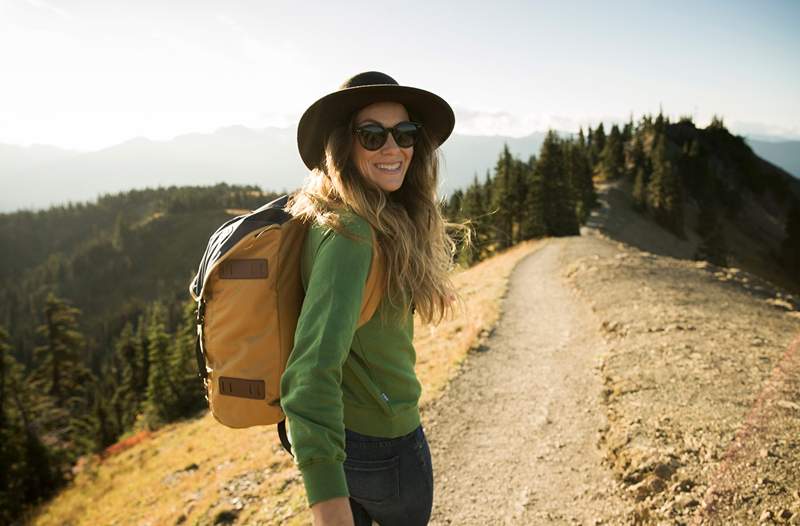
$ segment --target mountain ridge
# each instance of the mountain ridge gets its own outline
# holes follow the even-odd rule
[[[162,186],[211,185],[221,182],[236,184],[254,184],[271,189],[291,189],[300,185],[307,171],[296,152],[295,128],[250,128],[240,124],[219,128],[211,133],[186,133],[167,140],[155,140],[140,136],[103,149],[84,152],[44,145],[18,146],[0,143],[0,188],[0,214],[20,210],[39,210],[65,203],[94,201],[101,195],[129,190]],[[466,187],[476,175],[482,179],[494,165],[497,153],[506,143],[513,154],[524,159],[538,153],[546,132],[535,132],[522,137],[498,135],[454,135],[442,148],[442,172],[440,178],[440,195],[448,195],[457,189]],[[786,141],[778,143],[746,139],[756,154],[796,177],[800,177],[800,141]],[[562,136],[575,135],[567,132],[558,132]]]

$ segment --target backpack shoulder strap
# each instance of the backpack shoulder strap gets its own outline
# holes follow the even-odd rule
[[[365,286],[361,312],[357,325],[357,327],[361,327],[371,319],[378,307],[382,298],[385,278],[385,271],[383,263],[382,256],[374,229],[370,228],[372,235],[372,259],[369,272]]]

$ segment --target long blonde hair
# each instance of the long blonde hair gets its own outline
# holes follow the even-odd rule
[[[457,245],[447,232],[448,227],[462,231],[464,243],[470,245],[470,230],[464,225],[445,221],[436,193],[439,161],[438,151],[423,126],[420,132],[402,187],[388,194],[357,170],[351,158],[353,143],[353,114],[347,123],[335,128],[326,139],[324,164],[309,173],[302,188],[292,196],[285,210],[304,221],[315,222],[348,236],[339,215],[347,207],[366,220],[374,229],[384,264],[386,278],[383,289],[393,306],[407,294],[406,313],[414,305],[424,323],[438,323],[447,316],[454,314],[456,302],[463,306],[463,301],[449,278]]]

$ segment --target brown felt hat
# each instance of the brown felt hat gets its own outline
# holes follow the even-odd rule
[[[372,103],[388,101],[403,104],[416,121],[420,122],[437,147],[441,145],[451,134],[455,123],[454,112],[448,103],[437,95],[422,89],[400,85],[391,77],[383,73],[372,71],[358,74],[344,82],[338,90],[319,99],[308,108],[300,119],[297,132],[298,147],[302,160],[309,169],[315,169],[324,163],[324,150],[326,138],[334,128],[347,120],[352,113]]]

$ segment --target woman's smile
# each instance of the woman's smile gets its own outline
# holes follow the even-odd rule
[[[393,192],[401,187],[413,155],[414,147],[402,148],[397,145],[393,136],[389,133],[385,142],[378,150],[366,150],[354,135],[353,144],[352,159],[360,174],[387,192]],[[357,113],[354,124],[358,126],[368,123],[379,124],[385,128],[393,127],[400,122],[408,121],[409,117],[406,109],[402,104],[391,102],[379,102],[367,106]]]

